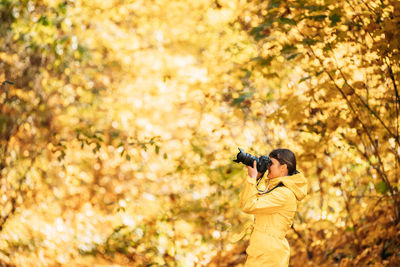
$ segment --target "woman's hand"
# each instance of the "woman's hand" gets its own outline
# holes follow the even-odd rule
[[[258,173],[256,166],[256,161],[253,162],[253,167],[247,166],[246,166],[248,169],[248,175],[253,178],[259,178],[261,175],[261,173]]]

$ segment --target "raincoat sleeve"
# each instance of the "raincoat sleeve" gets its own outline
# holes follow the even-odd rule
[[[258,195],[258,192],[256,188],[256,182],[254,178],[248,177],[245,182],[244,187],[241,193],[240,198],[240,208],[245,212],[251,214],[263,213],[266,214],[274,213],[283,208],[286,202],[288,198],[284,191],[280,190],[274,190],[267,194],[262,195]]]

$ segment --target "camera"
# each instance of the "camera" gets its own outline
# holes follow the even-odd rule
[[[233,161],[237,163],[242,163],[248,166],[253,167],[253,162],[256,161],[256,163],[257,171],[261,173],[265,173],[272,164],[272,163],[271,159],[267,156],[260,156],[259,158],[243,151],[243,149],[239,148],[238,148],[240,152],[237,154],[237,158]]]

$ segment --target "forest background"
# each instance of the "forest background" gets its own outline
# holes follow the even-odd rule
[[[290,148],[296,155],[299,169],[309,180],[308,196],[299,203],[294,225],[287,236],[291,247],[291,266],[400,266],[399,129],[399,94],[400,2],[396,0],[279,0],[259,1],[199,0],[193,1],[171,0],[66,0],[0,0],[0,74],[1,90],[0,139],[0,266],[233,266],[243,264],[248,237],[238,243],[228,242],[232,229],[250,219],[238,209],[238,195],[247,173],[243,165],[231,162],[240,147],[255,155],[267,155],[274,147]]]

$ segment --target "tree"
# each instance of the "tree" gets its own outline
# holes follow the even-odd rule
[[[334,214],[335,210],[329,203],[333,192],[343,196],[345,216],[351,222],[353,235],[359,252],[364,243],[357,227],[362,227],[359,221],[369,217],[368,213],[384,198],[390,206],[387,216],[393,216],[392,226],[398,225],[400,218],[400,203],[398,183],[399,171],[399,75],[398,62],[399,56],[398,27],[400,10],[398,1],[273,1],[250,1],[238,21],[259,46],[258,56],[248,65],[251,72],[268,75],[272,72],[286,82],[277,101],[279,106],[268,118],[282,121],[290,131],[294,132],[303,152],[300,159],[314,162],[311,173],[315,173],[319,182],[321,217],[325,218],[330,213]],[[276,72],[277,68],[291,71]]]

